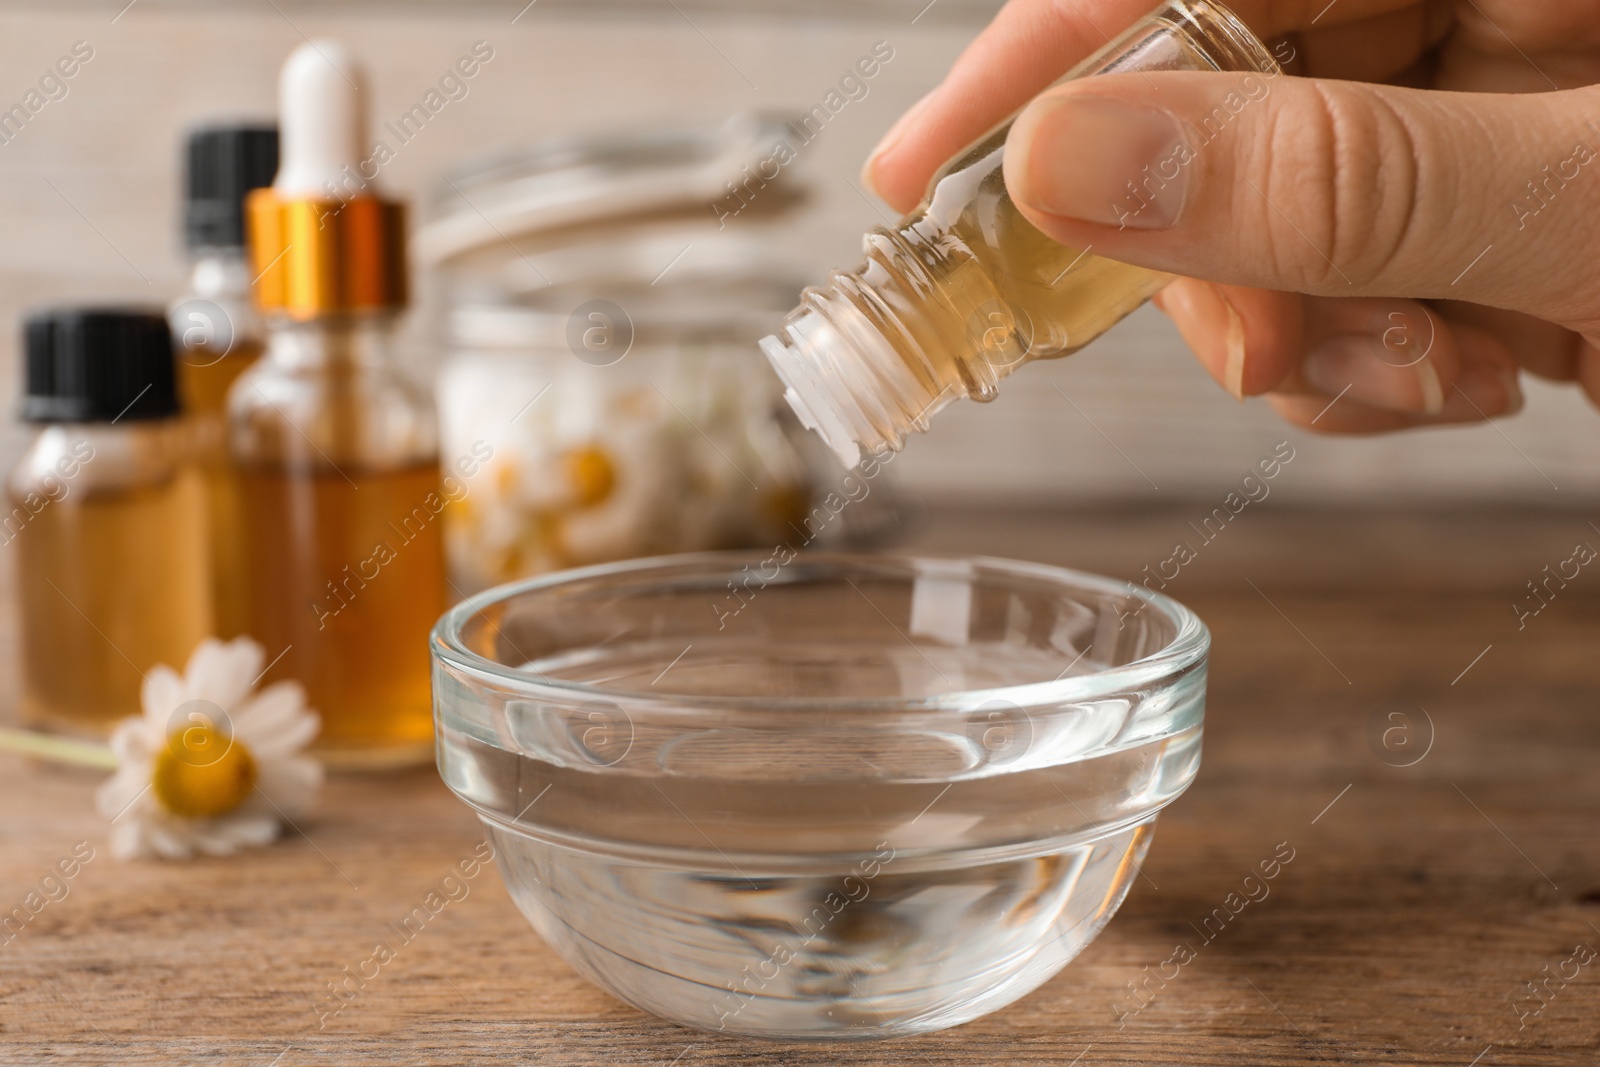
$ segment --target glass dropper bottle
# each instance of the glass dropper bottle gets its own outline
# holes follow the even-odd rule
[[[1069,355],[1101,335],[1167,285],[1171,276],[1102,258],[1052,241],[1021,216],[1006,191],[1001,165],[1014,115],[939,170],[922,204],[893,228],[875,228],[864,237],[865,262],[853,272],[834,272],[825,286],[808,288],[777,334],[763,339],[760,345],[787,387],[786,398],[804,424],[819,433],[847,466],[856,467],[863,455],[901,449],[909,432],[926,430],[928,417],[957,398],[992,400],[1001,380],[1025,362]],[[1263,95],[1280,69],[1267,48],[1226,7],[1203,0],[1169,0],[1065,76],[1062,81],[1096,74],[1179,70],[1256,72]],[[1143,195],[1142,184],[1160,177],[1130,174],[1129,197]]]
[[[335,768],[379,768],[431,761],[432,726],[428,633],[444,606],[441,478],[432,398],[400,373],[391,336],[407,296],[402,206],[375,193],[366,145],[364,76],[347,49],[334,40],[318,40],[296,49],[282,69],[280,114],[281,164],[274,185],[251,193],[247,208],[256,304],[267,320],[268,345],[262,358],[233,385],[228,398],[230,454],[239,471],[249,632],[273,662],[265,680],[296,679],[323,720],[316,749]]]

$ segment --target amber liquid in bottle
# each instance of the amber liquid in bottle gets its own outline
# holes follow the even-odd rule
[[[350,318],[275,326],[265,357],[235,383],[230,395],[230,451],[237,470],[240,531],[248,613],[246,630],[275,661],[264,680],[297,679],[323,721],[315,747],[330,765],[354,770],[418,763],[431,757],[432,713],[428,635],[444,609],[443,498],[431,406],[388,363],[386,324],[380,319]]]
[[[431,741],[431,697],[425,637],[443,609],[439,593],[444,581],[440,516],[428,506],[438,506],[439,472],[433,462],[392,471],[330,470],[302,474],[248,467],[240,472],[242,523],[253,546],[248,594],[257,608],[251,621],[253,635],[273,653],[288,648],[274,672],[301,681],[324,718],[320,742],[332,748],[414,747]]]
[[[862,296],[856,307],[873,322],[905,362],[925,361],[934,387],[981,400],[992,399],[1003,373],[1026,360],[1056,358],[1076,352],[1144,303],[1171,279],[1165,274],[1103,258],[1050,240],[1023,217],[1006,193],[1001,166],[1008,126],[950,165],[947,173],[976,180],[976,192],[946,226],[940,223],[941,194],[937,191],[927,213],[898,232],[882,230],[868,234],[862,279],[876,290],[876,300]]]
[[[207,578],[203,488],[197,470],[185,463],[168,461],[181,450],[182,434],[177,423],[89,433],[94,451],[76,474],[48,484],[59,496],[39,507],[41,488],[14,474],[8,487],[10,511],[3,536],[15,552],[19,602],[26,608],[21,634],[22,718],[42,728],[88,736],[104,736],[119,718],[140,714],[143,673],[158,662],[181,668],[197,644],[211,632]],[[132,433],[147,438],[133,456],[119,455],[117,436]]]
[[[1169,276],[1053,242],[1021,216],[1006,191],[1002,169],[1010,119],[935,174],[923,205],[893,228],[873,229],[864,239],[865,262],[853,272],[835,272],[824,287],[808,289],[778,335],[764,339],[761,346],[788,387],[788,400],[806,425],[819,431],[847,465],[854,466],[863,454],[901,448],[908,432],[927,429],[927,417],[957,398],[994,399],[1000,380],[1026,361],[1067,356],[1098,337],[1168,284]],[[1068,79],[1103,73],[1167,70],[1253,70],[1265,79],[1279,70],[1271,55],[1240,21],[1220,5],[1199,0],[1171,0],[1071,73]],[[1136,208],[1149,175],[1129,175],[1130,209]]]
[[[180,353],[177,367],[180,391],[191,429],[195,457],[205,484],[210,537],[210,586],[217,635],[225,640],[246,633],[245,568],[240,548],[242,533],[240,521],[237,478],[227,452],[225,402],[230,385],[261,355],[262,345],[257,338],[240,338],[224,353],[199,344]]]

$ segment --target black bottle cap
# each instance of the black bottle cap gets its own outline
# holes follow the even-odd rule
[[[278,132],[274,126],[224,126],[193,130],[188,137],[186,159],[185,241],[188,248],[215,247],[241,247],[245,244],[244,199],[252,189],[271,185],[277,172],[279,155]]]
[[[31,422],[103,422],[167,418],[178,413],[172,340],[166,316],[160,310],[135,308],[59,308],[34,312],[25,324],[26,393],[22,418]]]

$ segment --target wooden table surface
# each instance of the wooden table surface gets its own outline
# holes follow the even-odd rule
[[[298,835],[245,859],[119,864],[90,805],[95,776],[0,756],[0,903],[8,912],[80,841],[96,850],[69,887],[0,949],[0,1063],[379,1063],[680,1064],[934,1064],[1225,1065],[1263,1064],[1592,1065],[1600,1062],[1600,935],[1600,573],[1583,572],[1519,631],[1513,606],[1533,579],[1600,535],[1582,514],[1292,514],[1261,508],[1244,514],[1179,575],[1169,591],[1198,610],[1215,633],[1205,755],[1198,782],[1162,816],[1147,866],[1117,918],[1071,966],[1021,1002],[963,1027],[914,1040],[846,1047],[774,1045],[691,1032],[638,1013],[589,985],[539,943],[488,868],[333,1019],[317,1026],[328,983],[366,957],[387,923],[409,912],[483,839],[475,820],[430,773],[331,782],[320,816]],[[1129,577],[1169,556],[1189,516],[972,513],[928,516],[916,545],[1058,562]],[[1208,943],[1195,928],[1285,841],[1295,854],[1263,899],[1250,903]],[[1384,739],[1371,720],[1407,710],[1413,731]],[[1180,943],[1199,947],[1184,967],[1162,969]]]

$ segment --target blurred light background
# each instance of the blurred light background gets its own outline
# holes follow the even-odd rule
[[[89,42],[94,59],[0,148],[0,405],[16,410],[18,317],[33,304],[116,299],[164,304],[181,291],[186,267],[179,241],[179,148],[184,130],[207,119],[272,116],[277,72],[286,54],[308,36],[341,36],[368,62],[378,122],[408,110],[476,40],[490,43],[495,60],[384,169],[382,184],[421,208],[443,174],[550,136],[715,121],[751,109],[805,111],[881,40],[895,51],[864,97],[847,105],[805,150],[804,167],[817,199],[787,249],[815,276],[855,263],[862,229],[892,219],[860,185],[859,166],[895,117],[933,86],[998,5],[990,0],[833,0],[811,3],[565,0],[409,3],[374,0],[13,1],[0,10],[0,108],[18,101],[75,41]],[[1575,505],[1600,486],[1600,467],[1587,460],[1600,444],[1600,422],[1574,390],[1530,381],[1527,410],[1503,424],[1359,440],[1323,439],[1283,428],[1261,401],[1239,405],[1210,382],[1160,314],[1147,308],[1079,357],[1026,369],[993,405],[962,404],[946,412],[893,469],[900,485],[930,503],[1159,507],[1218,497],[1281,439],[1294,442],[1300,457],[1272,489],[1285,500],[1323,504],[1486,503]],[[422,374],[439,358],[427,306],[408,325],[407,351]],[[9,465],[28,436],[11,418],[2,441]]]

